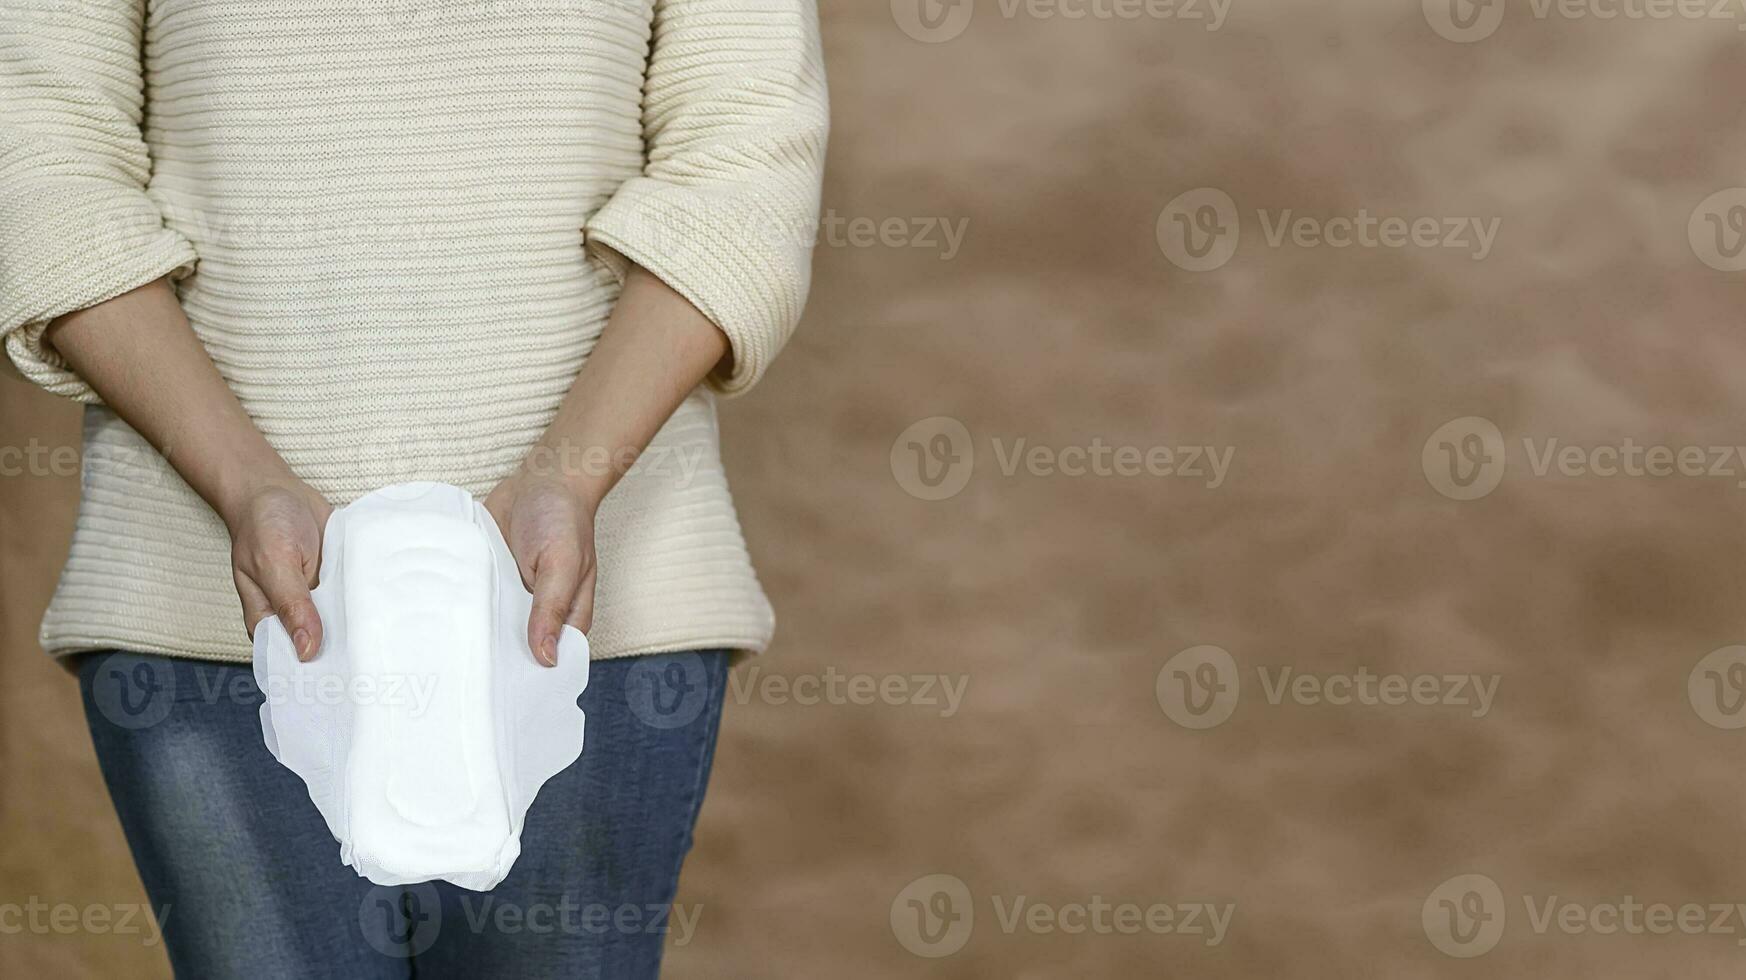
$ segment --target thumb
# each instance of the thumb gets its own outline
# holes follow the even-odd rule
[[[311,596],[307,578],[297,562],[285,559],[266,563],[259,576],[259,584],[271,607],[291,637],[299,659],[306,662],[314,659],[321,647],[323,636],[322,623]]]
[[[579,554],[549,550],[541,555],[534,567],[533,601],[528,628],[529,646],[538,660],[547,666],[556,666],[558,640],[561,628],[571,608],[581,575]]]

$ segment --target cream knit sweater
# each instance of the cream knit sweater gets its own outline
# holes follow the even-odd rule
[[[805,298],[828,117],[814,0],[0,0],[0,332],[10,364],[45,389],[86,402],[83,498],[69,558],[41,632],[53,654],[111,647],[213,659],[249,659],[223,524],[162,459],[41,343],[47,323],[170,273],[197,334],[257,425],[298,474],[338,506],[392,481],[438,479],[481,495],[515,467],[548,423],[611,312],[628,257],[674,286],[729,335],[734,369],[710,385],[729,395],[753,386],[794,328]],[[751,566],[719,461],[714,394],[701,388],[685,402],[599,512],[597,610],[591,639],[598,658],[699,647],[764,648],[774,621]]]

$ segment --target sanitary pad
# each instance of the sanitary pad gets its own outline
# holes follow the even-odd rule
[[[493,517],[464,490],[441,483],[407,483],[380,489],[333,513],[325,530],[319,586],[312,592],[325,632],[321,653],[311,663],[299,663],[289,636],[276,616],[261,621],[255,632],[253,672],[267,699],[260,710],[264,740],[276,759],[301,777],[340,846],[340,860],[379,885],[395,885],[442,879],[473,890],[490,890],[506,876],[518,856],[526,811],[544,782],[576,760],[583,748],[584,716],[576,701],[588,682],[589,650],[583,633],[564,626],[555,669],[538,664],[525,638],[532,601]]]

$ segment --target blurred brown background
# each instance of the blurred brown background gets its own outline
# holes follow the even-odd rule
[[[1746,901],[1739,652],[1709,652],[1743,642],[1742,480],[1744,436],[1746,194],[1711,196],[1746,183],[1746,7],[1469,5],[1466,0],[1060,1],[825,0],[836,122],[814,296],[802,331],[759,391],[725,407],[726,453],[749,539],[782,620],[775,647],[730,695],[717,766],[679,901],[703,904],[697,934],[667,956],[673,977],[1692,977],[1740,974],[1746,911],[1709,909]],[[34,631],[70,534],[76,478],[0,478],[0,902],[125,903],[143,898],[97,772],[71,681],[35,647]],[[163,953],[131,936],[0,934],[0,975],[164,975]],[[1067,475],[1037,456],[1003,468],[1018,439],[1071,466],[1073,447],[1224,447],[1226,475]],[[794,704],[759,684],[835,675],[942,675],[964,689],[957,711],[904,694],[865,704]],[[1223,936],[1068,928],[1095,898],[1111,905],[1235,904]],[[1285,666],[1324,679],[1393,674],[1462,704],[1338,704],[1272,689]],[[0,446],[77,444],[75,410],[12,382],[0,383]],[[1232,715],[1184,713],[1178,671],[1241,683]],[[1371,218],[1430,219],[1435,233],[1335,248],[1360,210]],[[1660,475],[1603,474],[1628,447],[1662,447]],[[1447,674],[1497,685],[1487,711]],[[1002,921],[1021,897],[1040,918]],[[971,925],[940,938],[941,910]],[[1541,467],[1552,441],[1578,450]],[[1229,652],[1173,661],[1203,644]]]

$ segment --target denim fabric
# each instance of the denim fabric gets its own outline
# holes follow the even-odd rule
[[[619,979],[657,977],[664,940],[686,941],[696,923],[696,910],[670,909],[711,766],[727,675],[728,654],[710,650],[595,662],[581,702],[587,716],[583,757],[546,784],[528,811],[519,860],[506,880],[490,892],[472,892],[443,883],[376,887],[339,862],[338,847],[299,778],[274,760],[263,744],[258,713],[263,699],[248,666],[115,652],[84,656],[79,672],[86,715],[104,777],[153,907],[169,906],[164,943],[178,976],[205,978],[574,977]]]

